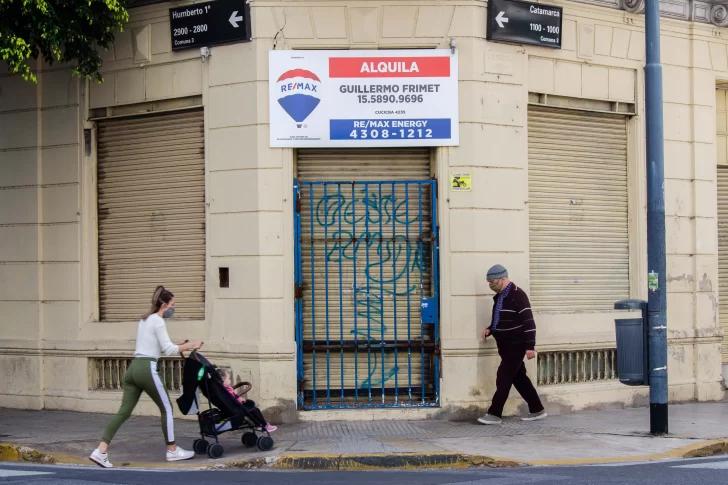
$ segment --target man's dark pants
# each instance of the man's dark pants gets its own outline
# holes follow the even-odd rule
[[[538,413],[544,409],[536,390],[527,375],[524,360],[526,353],[526,346],[522,343],[501,343],[497,342],[499,354],[502,360],[497,372],[496,381],[496,390],[488,414],[501,418],[504,406],[513,385],[528,405],[530,413]]]

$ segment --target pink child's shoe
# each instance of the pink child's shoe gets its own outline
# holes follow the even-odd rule
[[[265,429],[265,431],[269,432],[269,433],[277,430],[277,426],[272,425],[270,424],[266,424]],[[257,430],[262,432],[263,430],[262,428],[258,427]]]

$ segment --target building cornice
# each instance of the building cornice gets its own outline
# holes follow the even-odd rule
[[[710,0],[706,1],[692,0],[660,0],[661,17],[692,22],[711,24],[718,27],[728,27],[728,0]],[[645,9],[645,0],[572,0],[578,3],[600,6],[636,14],[643,14]],[[126,8],[135,8],[168,3],[167,0],[129,0]]]
[[[660,0],[661,17],[707,24],[719,27],[728,27],[728,2],[715,1],[681,0]],[[635,14],[644,14],[645,8],[645,0],[573,0],[579,3],[595,5],[624,11]]]

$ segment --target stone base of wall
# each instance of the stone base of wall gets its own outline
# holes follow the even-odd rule
[[[436,408],[333,410],[298,411],[293,387],[279,376],[295,373],[294,363],[286,361],[256,361],[251,376],[255,386],[249,397],[256,401],[268,420],[276,425],[302,421],[393,419],[397,420],[442,419],[458,421],[474,420],[486,412],[494,391],[495,370],[498,364],[496,355],[484,355],[479,357],[449,357],[443,368],[444,373],[441,387],[442,405]],[[0,407],[27,409],[47,409],[112,414],[117,413],[123,393],[118,390],[88,390],[88,367],[86,358],[58,357],[31,355],[12,355],[0,357],[0,365],[9,385],[0,390]],[[645,406],[649,405],[649,387],[627,387],[617,381],[602,381],[587,383],[540,386],[538,391],[549,413],[555,414]],[[670,403],[723,400],[725,392],[723,376],[707,376],[703,380],[691,378],[675,368],[669,388]],[[507,417],[527,413],[526,404],[513,389],[503,412]],[[133,415],[158,416],[156,405],[143,395]],[[226,359],[233,369],[240,367],[251,368],[253,362]],[[177,418],[196,419],[180,415],[175,402],[180,391],[171,391],[170,395]],[[46,374],[55,378],[42,380],[38,370],[49,365],[57,369]],[[527,363],[527,370],[532,379],[536,376],[535,360]],[[60,366],[64,377],[60,380]]]

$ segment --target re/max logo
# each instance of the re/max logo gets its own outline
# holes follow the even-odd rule
[[[296,90],[304,90],[312,92],[317,92],[318,86],[310,83],[298,82],[300,83],[292,83],[286,84],[281,86],[281,92],[286,92]]]

